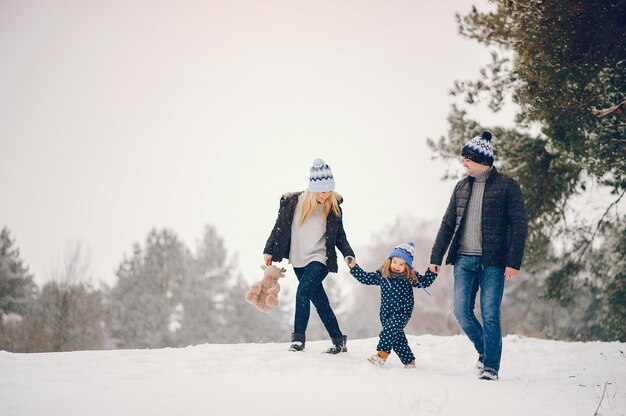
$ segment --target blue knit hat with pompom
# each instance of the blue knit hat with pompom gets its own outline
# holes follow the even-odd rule
[[[480,136],[476,136],[466,143],[462,149],[461,154],[463,157],[483,165],[489,166],[493,165],[494,158],[493,151],[493,147],[491,143],[492,134],[488,131],[483,131]]]
[[[407,242],[409,243],[399,245],[394,248],[389,255],[388,259],[395,257],[399,257],[405,261],[409,269],[413,268],[412,267],[412,263],[415,253],[415,244],[412,242]]]

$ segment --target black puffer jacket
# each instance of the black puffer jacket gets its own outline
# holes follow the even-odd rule
[[[522,193],[516,181],[498,172],[494,166],[485,185],[482,209],[482,236],[483,266],[493,265],[506,266],[519,270],[521,266],[527,233],[527,221]],[[446,249],[450,247],[445,264],[454,264],[457,254],[461,228],[463,224],[466,208],[469,203],[474,177],[467,177],[457,183],[444,216],[432,250],[430,263],[440,265]]]
[[[268,254],[272,255],[272,261],[279,262],[285,258],[289,259],[291,240],[291,230],[295,209],[298,201],[298,197],[302,192],[286,194],[281,197],[278,215],[276,222],[264,248],[264,254]],[[338,270],[337,257],[335,246],[340,250],[344,257],[349,255],[354,257],[355,255],[347,240],[343,225],[342,218],[336,216],[331,209],[327,218],[326,231],[326,265],[330,272],[336,273]],[[341,205],[342,199],[338,199]]]

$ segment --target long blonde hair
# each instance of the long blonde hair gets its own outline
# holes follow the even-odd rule
[[[381,266],[381,272],[383,276],[384,277],[389,278],[391,275],[391,263],[392,259],[390,258],[386,258],[388,259],[385,259]],[[411,281],[415,281],[417,278],[415,271],[410,268],[406,264],[405,272],[403,273],[406,278]]]
[[[302,203],[301,216],[299,223],[299,225],[302,225],[308,216],[316,209],[318,204],[317,199],[317,193],[313,192],[305,191]],[[342,197],[334,191],[332,191],[330,196],[324,203],[324,217],[327,218],[332,208],[333,213],[338,217],[341,217],[341,212],[339,208],[339,201]]]

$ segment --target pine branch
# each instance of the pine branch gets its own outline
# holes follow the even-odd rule
[[[611,203],[602,216],[598,222],[595,230],[593,234],[587,243],[582,251],[576,264],[580,264],[584,255],[587,250],[591,245],[595,237],[603,223],[604,219],[611,209],[614,206],[620,202],[626,192],[626,188],[621,194],[618,199]]]

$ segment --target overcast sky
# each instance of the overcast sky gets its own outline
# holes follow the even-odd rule
[[[446,118],[454,99],[448,93],[454,81],[476,78],[479,68],[490,61],[488,49],[457,34],[454,12],[468,13],[472,5],[464,1],[256,1],[136,1],[0,0],[0,226],[8,226],[38,283],[47,281],[70,243],[82,242],[90,252],[92,281],[114,283],[116,267],[136,242],[143,243],[151,227],[170,228],[193,250],[206,224],[213,224],[224,238],[229,254],[238,254],[240,270],[250,279],[258,280],[263,246],[273,224],[282,192],[305,189],[312,160],[322,158],[331,166],[339,192],[344,196],[345,226],[349,240],[357,250],[400,214],[440,222],[454,183],[441,180],[447,164],[432,159],[425,140],[447,134]],[[510,124],[511,114],[493,114],[471,112],[488,126]],[[472,3],[485,9],[486,1]]]

